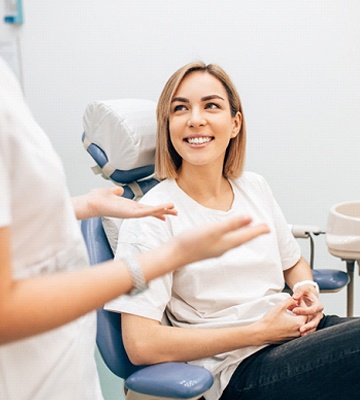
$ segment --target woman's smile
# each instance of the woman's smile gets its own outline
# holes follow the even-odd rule
[[[214,138],[213,136],[188,136],[183,140],[191,145],[194,145],[195,147],[203,145],[208,143],[215,139]]]

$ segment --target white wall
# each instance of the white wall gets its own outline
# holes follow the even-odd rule
[[[266,1],[254,0],[184,0],[180,2],[165,0],[128,0],[24,1],[25,24],[17,29],[1,23],[0,35],[19,36],[21,47],[25,95],[36,118],[49,135],[64,162],[72,194],[79,194],[96,185],[106,185],[88,169],[91,163],[81,144],[82,114],[87,104],[94,100],[124,97],[141,97],[157,100],[161,89],[170,74],[181,65],[195,59],[218,63],[228,71],[237,85],[243,102],[248,129],[247,167],[264,175],[269,182],[288,220],[293,223],[315,224],[325,228],[329,206],[341,201],[359,199],[360,101],[360,2],[356,0],[270,0]],[[317,265],[343,267],[341,261],[329,255],[324,244],[324,236],[317,239]],[[344,291],[337,295],[324,295],[323,299],[330,312],[345,314]],[[360,313],[360,307],[356,304],[355,312]]]

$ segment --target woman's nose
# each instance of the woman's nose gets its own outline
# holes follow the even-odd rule
[[[190,114],[188,122],[188,126],[191,127],[196,127],[203,126],[206,124],[206,120],[201,110],[195,109],[193,109]]]

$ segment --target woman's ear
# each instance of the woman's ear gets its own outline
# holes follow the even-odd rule
[[[240,131],[242,123],[242,114],[238,111],[233,119],[233,125],[232,129],[231,138],[235,138],[238,134]]]

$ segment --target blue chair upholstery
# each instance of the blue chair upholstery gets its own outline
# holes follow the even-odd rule
[[[203,368],[194,366],[184,363],[165,363],[149,366],[136,366],[131,363],[127,355],[123,344],[121,332],[121,314],[99,309],[97,313],[97,333],[96,340],[99,351],[107,367],[117,376],[125,380],[125,387],[137,393],[174,399],[191,399],[201,395],[213,385],[213,378],[210,372]],[[93,218],[82,221],[81,227],[88,251],[90,262],[93,265],[113,259],[113,254],[103,228],[101,218]]]
[[[343,271],[331,269],[313,269],[313,275],[314,279],[318,284],[321,292],[335,292],[340,290],[348,285],[350,279],[347,273]]]

